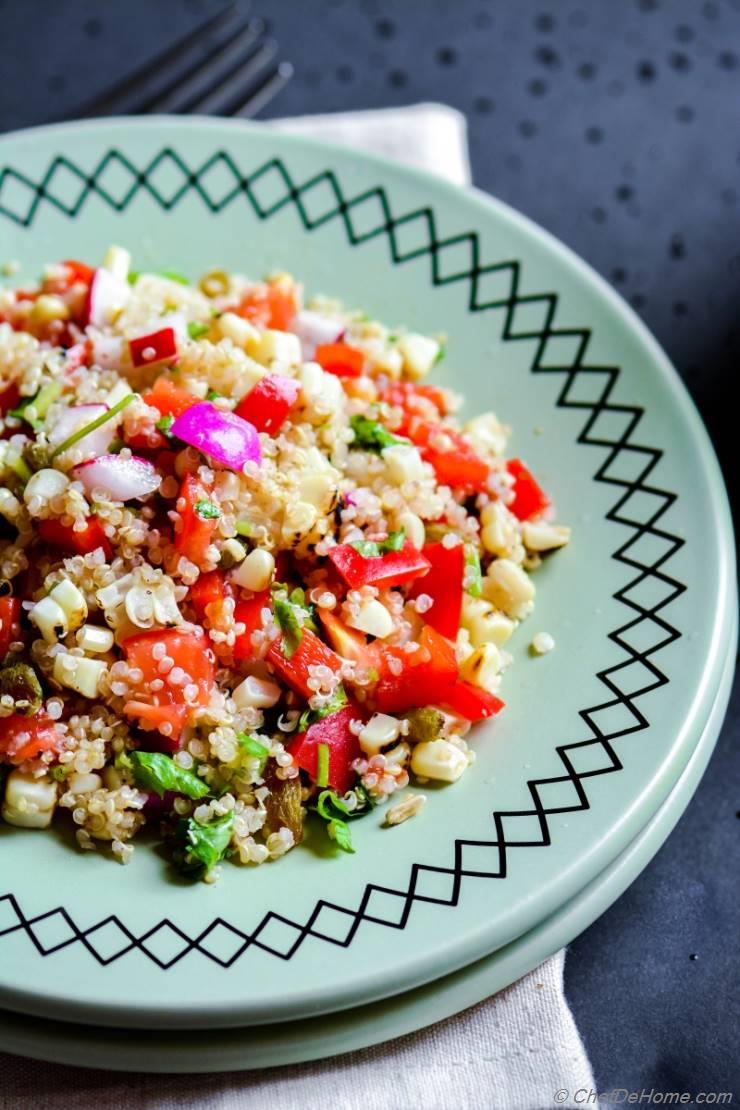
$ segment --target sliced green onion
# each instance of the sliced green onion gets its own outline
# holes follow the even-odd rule
[[[325,743],[320,743],[317,747],[317,764],[316,785],[323,788],[328,786],[329,764],[329,746]]]
[[[238,535],[246,537],[250,536],[253,531],[253,527],[250,521],[237,521],[235,525],[235,530]]]
[[[209,325],[196,321],[188,323],[187,328],[188,334],[190,339],[196,340],[208,333],[210,329]]]
[[[124,397],[105,413],[78,430],[56,447],[51,456],[52,460],[71,447],[89,433],[100,427],[126,408],[134,400],[135,394],[131,393]]]
[[[471,544],[465,544],[465,550],[464,577],[466,584],[465,588],[467,593],[472,596],[478,598],[482,596],[482,576],[479,555],[476,547]]]
[[[61,395],[63,391],[63,383],[58,380],[54,380],[43,386],[36,397],[33,403],[39,420],[43,419],[46,415],[50,407]]]

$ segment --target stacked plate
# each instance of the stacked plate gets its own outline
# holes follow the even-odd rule
[[[246,1068],[314,1058],[385,1040],[453,1013],[513,981],[578,933],[616,898],[655,852],[691,796],[716,740],[728,696],[737,631],[732,536],[725,493],[707,435],[674,371],[654,341],[614,292],[563,246],[502,204],[383,161],[242,125],[202,119],[155,119],[67,125],[0,139],[0,240],[3,256],[21,262],[21,281],[51,258],[98,258],[111,241],[131,248],[138,268],[176,268],[193,275],[214,264],[253,274],[289,268],[314,292],[336,293],[380,318],[450,335],[449,352],[438,379],[465,393],[467,413],[494,408],[515,430],[514,445],[557,499],[560,520],[573,524],[573,544],[538,572],[537,629],[520,629],[506,683],[507,712],[476,731],[476,766],[454,787],[432,790],[423,816],[389,831],[367,820],[356,827],[356,855],[336,857],[310,843],[272,866],[251,870],[227,867],[214,887],[175,882],[158,853],[144,849],[123,869],[101,854],[77,854],[63,838],[0,828],[0,1048],[86,1065],[164,1071]],[[557,650],[536,661],[526,652],[532,631],[552,632]]]

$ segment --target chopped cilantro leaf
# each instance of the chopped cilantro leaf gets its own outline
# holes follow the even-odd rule
[[[203,519],[217,519],[221,516],[221,512],[217,505],[206,499],[199,499],[195,505],[195,511],[197,515]]]
[[[159,419],[155,426],[161,432],[167,436],[176,418],[171,414],[166,414]]]
[[[343,708],[347,703],[347,697],[343,687],[339,685],[334,694],[328,702],[321,707],[316,709],[306,709],[300,716],[297,728],[298,733],[305,732],[311,725],[336,712]]]
[[[237,521],[235,525],[235,530],[238,535],[246,537],[250,536],[253,530],[253,525],[248,521]]]
[[[130,764],[138,786],[155,792],[162,798],[167,791],[185,795],[195,800],[205,797],[210,791],[207,784],[195,773],[179,766],[171,757],[161,753],[135,751],[130,754]]]
[[[190,321],[187,326],[188,337],[193,340],[196,340],[207,334],[210,329],[209,325],[207,324],[196,321]]]
[[[350,544],[359,554],[366,558],[377,558],[387,553],[402,550],[405,539],[405,533],[402,528],[401,530],[389,533],[386,539],[379,543],[372,541],[363,540],[354,542]]]
[[[261,774],[269,757],[269,748],[260,742],[255,738],[244,733],[239,733],[237,736],[237,741],[240,747],[247,755],[260,761],[259,770]]]
[[[348,853],[354,854],[355,850],[352,843],[351,833],[349,827],[344,821],[338,820],[332,820],[327,826],[327,832],[330,838],[334,840],[340,849]]]
[[[219,392],[214,389],[209,389],[206,395],[206,401],[213,401],[217,399],[222,396]]]
[[[384,448],[399,444],[407,444],[409,441],[392,433],[377,421],[372,420],[360,414],[356,414],[350,418],[350,424],[355,437],[350,447],[361,448],[380,453]]]
[[[300,644],[303,636],[302,624],[296,613],[296,607],[287,600],[276,597],[274,601],[274,619],[282,633],[282,651],[286,658],[290,659]]]
[[[202,824],[194,818],[181,819],[178,823],[175,838],[175,848],[173,852],[173,860],[178,868],[184,875],[199,879],[207,874],[225,857],[228,852],[234,825],[234,814],[231,812],[206,824]]]

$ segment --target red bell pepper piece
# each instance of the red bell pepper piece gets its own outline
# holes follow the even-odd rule
[[[410,414],[417,413],[422,416],[434,412],[428,407],[431,403],[439,416],[445,415],[448,407],[448,399],[443,390],[433,385],[419,384],[408,382],[392,382],[381,394],[381,399],[387,403],[405,410]]]
[[[194,629],[159,629],[128,637],[121,645],[131,668],[141,670],[143,677],[139,687],[124,705],[124,713],[160,730],[163,725],[170,724],[171,730],[163,733],[172,749],[177,747],[182,729],[196,706],[208,705],[215,677],[214,658],[203,630]],[[169,684],[166,674],[159,673],[159,661],[153,654],[156,644],[164,644],[166,654],[188,677],[183,684]],[[185,689],[193,685],[197,687],[196,697],[186,699]],[[152,691],[151,686],[155,680],[164,680],[163,689]]]
[[[234,621],[246,625],[245,631],[237,637],[233,649],[234,661],[240,661],[254,657],[255,652],[251,638],[253,632],[259,630],[262,626],[262,609],[270,607],[270,589],[256,593],[250,600],[241,599],[237,601],[234,613]]]
[[[551,502],[525,465],[518,459],[511,459],[506,463],[509,474],[514,478],[513,490],[514,498],[508,505],[509,510],[519,519],[523,521],[530,520],[542,514]]]
[[[176,551],[201,568],[205,564],[207,549],[210,545],[219,519],[201,516],[197,508],[199,502],[208,501],[208,493],[200,482],[193,475],[187,474],[180,487],[178,502],[181,497],[185,503],[182,509],[178,509],[181,519],[181,530],[175,534],[174,543]]]
[[[68,272],[69,276],[69,284],[81,283],[89,286],[92,281],[94,273],[94,269],[83,263],[77,260],[64,260],[62,264]]]
[[[343,621],[330,611],[325,609],[319,609],[319,616],[328,638],[333,648],[343,659],[354,662],[367,669],[378,669],[380,661],[379,650],[375,644],[368,644],[364,635],[346,625]]]
[[[400,648],[386,648],[383,652],[384,665],[376,693],[377,709],[382,712],[394,713],[417,707],[440,704],[452,689],[458,677],[458,668],[454,646],[431,627],[425,626],[420,635],[419,646],[416,651],[409,653]],[[400,663],[400,673],[395,674],[392,668],[398,669]]]
[[[451,640],[455,640],[460,624],[463,596],[463,581],[465,565],[464,547],[461,543],[449,548],[442,543],[424,544],[422,550],[423,554],[430,563],[431,569],[425,576],[415,581],[410,588],[409,597],[415,598],[424,593],[433,599],[433,606],[423,614],[424,620],[441,634]]]
[[[139,367],[164,363],[173,363],[178,355],[178,347],[176,333],[172,327],[167,327],[154,332],[129,340],[129,347],[134,367]]]
[[[420,449],[421,456],[432,465],[439,481],[453,488],[482,492],[486,490],[489,468],[459,433],[445,425],[425,420],[411,415],[399,430],[399,434],[408,436]],[[442,435],[446,436],[452,444],[449,450],[441,450],[434,445],[435,438]]]
[[[351,720],[363,719],[357,707],[349,705],[309,726],[306,732],[299,735],[286,747],[301,769],[306,771],[314,781],[318,772],[318,745],[326,744],[329,752],[328,785],[340,795],[345,793],[352,785],[356,776],[351,764],[362,756],[357,736],[350,729]]]
[[[18,641],[21,635],[20,617],[21,613],[21,600],[17,597],[9,596],[0,598],[0,662],[8,652],[11,643]],[[0,719],[0,731],[4,722]]]
[[[362,556],[351,544],[337,544],[328,551],[329,558],[347,585],[353,590],[366,585],[374,585],[380,588],[399,585],[419,577],[429,570],[430,564],[426,557],[406,540],[400,550],[387,552],[380,556],[374,557]]]
[[[240,402],[235,410],[235,414],[250,422],[258,431],[274,435],[280,428],[297,400],[301,387],[297,380],[278,374],[268,374],[262,378]]]
[[[214,570],[209,572],[201,573],[195,583],[189,588],[189,599],[195,610],[200,623],[207,626],[209,622],[206,610],[209,605],[223,603],[230,593],[224,571]]]
[[[497,713],[504,708],[504,702],[494,695],[472,684],[459,679],[444,698],[443,704],[455,714],[469,721],[474,722],[487,718]]]
[[[142,395],[142,400],[147,404],[157,409],[162,416],[172,415],[170,416],[177,417],[198,402],[197,398],[174,383],[171,378],[165,375],[157,378],[149,390],[145,391]]]
[[[103,549],[107,561],[111,560],[113,553],[111,545],[99,521],[94,517],[89,517],[83,530],[77,531],[71,526],[64,525],[61,521],[52,519],[42,519],[37,522],[38,534],[43,541],[66,552],[74,554],[85,555],[99,548]]]
[[[33,717],[18,715],[2,718],[0,732],[0,763],[8,763],[17,766],[48,751],[58,751],[62,746],[64,739],[52,720],[43,711]]]
[[[322,367],[325,371],[340,377],[356,378],[362,375],[365,359],[364,351],[342,342],[319,344],[316,348],[314,358]]]
[[[272,644],[267,653],[266,659],[280,678],[294,690],[306,698],[312,697],[314,691],[307,685],[311,676],[308,668],[315,665],[326,665],[334,672],[340,671],[342,659],[307,628],[303,628],[301,641],[289,659],[282,651],[282,637],[278,637]]]
[[[289,282],[277,281],[269,284],[256,286],[248,292],[234,310],[236,314],[259,326],[273,330],[286,330],[297,312],[298,305],[295,286]]]

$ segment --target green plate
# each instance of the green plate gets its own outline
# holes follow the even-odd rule
[[[100,1029],[0,1012],[0,1049],[55,1062],[136,1072],[216,1072],[280,1066],[351,1052],[407,1034],[444,1019],[502,990],[583,931],[616,900],[650,861],[681,816],[698,785],[716,743],[731,690],[734,673],[734,655],[730,651],[708,721],[688,763],[672,792],[632,843],[587,887],[533,930],[489,956],[428,985],[385,1000],[310,1021],[275,1023],[259,1028],[163,1032]]]
[[[212,264],[253,273],[290,268],[312,292],[329,291],[383,319],[450,335],[449,354],[438,376],[465,393],[468,414],[492,407],[514,428],[513,451],[527,460],[575,530],[573,544],[539,571],[537,615],[514,640],[515,665],[505,684],[506,712],[476,733],[476,767],[452,788],[432,790],[423,816],[391,831],[369,821],[357,825],[357,855],[332,859],[307,847],[256,871],[229,867],[215,887],[173,883],[159,854],[143,849],[126,869],[97,854],[76,854],[61,837],[0,829],[0,1003],[9,1009],[93,1023],[169,1028],[266,1023],[363,1005],[451,973],[536,928],[609,866],[658,810],[686,766],[708,717],[730,636],[734,556],[726,497],[708,437],[680,381],[661,350],[620,298],[566,248],[503,204],[384,161],[243,125],[211,119],[157,119],[75,123],[0,139],[0,241],[3,257],[19,259],[22,279],[57,257],[99,258],[113,240],[132,249],[137,268],[174,268],[194,275]],[[543,659],[528,659],[526,645],[539,628],[554,633],[558,647]]]

